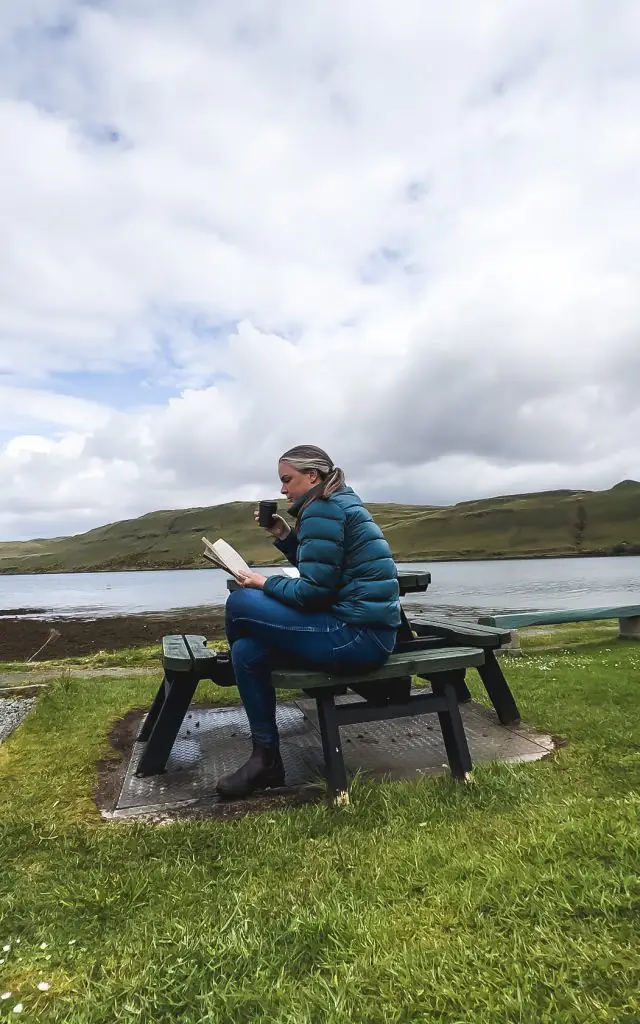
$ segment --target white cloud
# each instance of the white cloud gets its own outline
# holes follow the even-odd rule
[[[302,440],[326,446],[366,496],[430,502],[551,486],[604,486],[640,473],[638,446],[640,363],[637,263],[640,72],[637,65],[640,15],[632,0],[614,5],[543,0],[440,5],[433,0],[321,0],[223,4],[111,0],[97,5],[61,0],[25,0],[0,14],[0,219],[0,489],[0,536],[69,532],[150,509],[258,496],[275,488],[275,460],[282,449]],[[83,376],[105,374],[99,401]]]

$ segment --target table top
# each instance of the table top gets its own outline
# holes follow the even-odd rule
[[[401,597],[410,593],[425,592],[428,588],[431,582],[431,572],[421,572],[399,571],[398,576]]]
[[[431,573],[427,572],[421,572],[399,571],[398,576],[401,597],[411,593],[425,592],[431,582]],[[238,589],[239,585],[235,579],[231,578],[227,581],[227,589],[231,592]]]

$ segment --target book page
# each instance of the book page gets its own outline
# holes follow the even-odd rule
[[[207,548],[203,553],[203,557],[219,568],[225,568],[216,556],[214,556]]]
[[[203,556],[208,560],[221,568],[226,568],[214,550],[212,544],[206,537],[202,537],[202,540],[205,546]]]
[[[221,567],[227,570],[230,574],[235,576],[240,572],[251,572],[250,568],[242,557],[234,548],[221,538],[212,544],[205,536],[201,539],[205,545],[206,551],[217,560]]]

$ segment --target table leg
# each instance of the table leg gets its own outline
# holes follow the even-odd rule
[[[472,769],[472,763],[465,732],[456,695],[455,680],[450,677],[451,673],[444,673],[432,679],[432,691],[445,698],[447,705],[447,711],[438,712],[438,716],[452,776],[458,779],[465,779]]]
[[[334,699],[332,694],[317,696],[316,700],[318,716],[331,801],[336,806],[345,806],[349,804],[349,798],[346,774]]]
[[[149,711],[136,739],[137,742],[146,742],[149,737],[163,705],[170,686],[165,676],[162,681]]]
[[[175,741],[199,682],[196,672],[182,675],[178,679],[168,680],[168,691],[151,731],[144,751],[137,767],[136,776],[147,776],[163,772]]]
[[[400,610],[401,623],[397,633],[397,641],[411,640],[414,638],[414,634],[403,607],[401,605]]]
[[[451,676],[457,698],[459,704],[466,703],[472,699],[472,697],[465,680],[466,670],[463,669],[451,671]]]
[[[477,670],[497,713],[500,722],[504,725],[519,724],[521,717],[517,705],[498,661],[493,650],[487,649],[485,653],[485,660],[483,665],[479,666]]]

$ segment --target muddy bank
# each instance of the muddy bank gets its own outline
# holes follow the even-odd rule
[[[181,633],[201,634],[213,639],[224,639],[224,608],[218,606],[157,613],[146,613],[90,619],[66,618],[29,619],[16,616],[0,618],[0,661],[23,661],[31,657],[47,640],[53,629],[56,633],[41,653],[34,658],[34,662],[60,658],[94,654],[99,651],[114,651],[132,647],[158,643],[164,634]]]
[[[34,658],[34,662],[69,657],[90,655],[100,651],[114,651],[158,643],[165,634],[188,633],[205,635],[211,640],[224,639],[224,605],[169,610],[165,612],[150,612],[85,619],[53,616],[36,619],[25,617],[39,610],[29,609],[0,609],[0,661],[27,661],[47,640],[53,629],[56,633],[41,653]],[[406,601],[405,609],[409,617],[425,612],[435,615],[468,619],[474,621],[482,614],[487,614],[489,609],[416,603]],[[495,614],[505,609],[497,608],[490,611]]]

